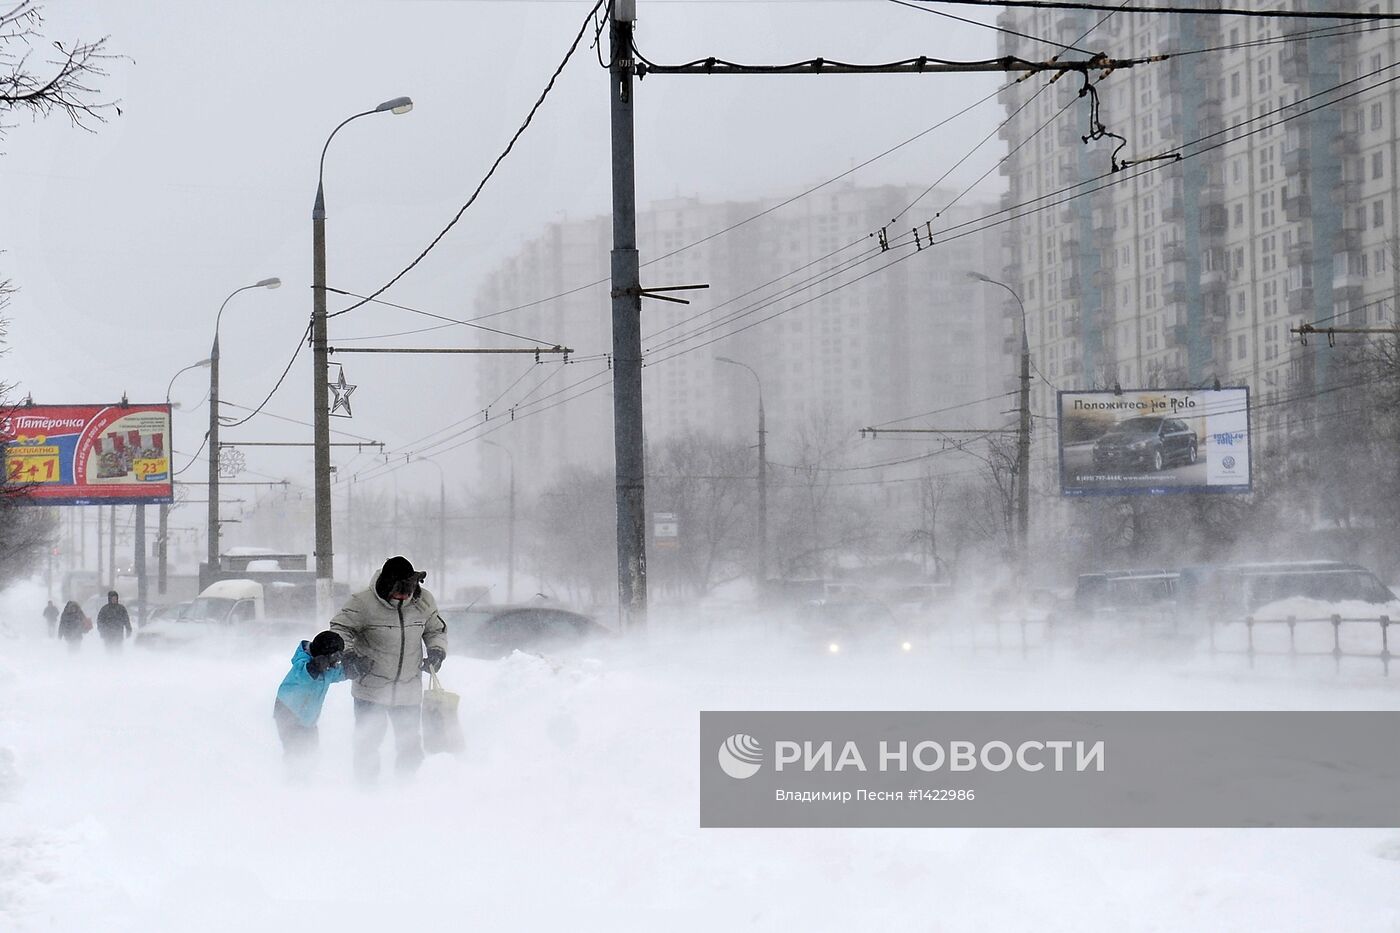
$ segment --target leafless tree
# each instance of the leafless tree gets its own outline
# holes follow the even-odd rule
[[[0,12],[0,114],[28,113],[34,120],[61,113],[77,128],[94,131],[93,124],[105,122],[108,112],[121,113],[118,100],[101,100],[97,84],[108,75],[106,68],[112,61],[121,57],[108,51],[108,36],[89,41],[66,42],[44,38],[42,7],[33,0],[23,0],[6,11]],[[0,121],[0,134],[13,125]]]

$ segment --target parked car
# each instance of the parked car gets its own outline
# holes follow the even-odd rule
[[[575,647],[589,640],[609,637],[612,632],[588,616],[558,607],[537,605],[517,606],[448,606],[438,608],[447,626],[448,640],[452,653],[490,660],[501,658],[517,650],[538,653]]]
[[[165,621],[177,622],[186,620],[188,611],[192,604],[191,600],[179,603],[163,605],[153,607],[147,617],[147,624]]]
[[[1180,574],[1162,569],[1129,569],[1084,573],[1077,576],[1074,603],[1076,610],[1093,613],[1108,610],[1127,611],[1149,609],[1155,610],[1170,607],[1176,597]]]
[[[1304,562],[1257,563],[1230,565],[1203,565],[1184,568],[1181,573],[1182,601],[1196,614],[1212,613],[1227,618],[1248,614],[1271,603],[1298,597],[1329,603],[1352,601],[1377,604],[1395,601],[1397,596],[1367,568],[1353,563],[1320,560]]]
[[[1193,429],[1182,420],[1158,416],[1141,416],[1127,419],[1117,424],[1095,442],[1093,448],[1093,460],[1096,469],[1135,469],[1156,472],[1173,463],[1195,464],[1198,457],[1198,439]]]

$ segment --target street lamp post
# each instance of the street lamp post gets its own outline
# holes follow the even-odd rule
[[[159,595],[164,595],[167,591],[167,574],[168,546],[167,541],[169,505],[163,502],[159,508],[157,548],[158,566],[157,590]],[[212,358],[207,358],[182,368],[173,375],[168,385],[165,400],[167,406],[171,405],[171,392],[175,381],[179,375],[196,368],[204,368],[212,366]],[[172,469],[172,491],[174,487],[174,474]],[[173,448],[173,438],[169,438],[168,442]]]
[[[1016,466],[1017,472],[1016,492],[1017,500],[1017,533],[1019,557],[1023,565],[1028,558],[1029,548],[1028,532],[1029,524],[1029,464],[1031,419],[1029,394],[1031,370],[1027,319],[1025,307],[1019,295],[1011,286],[977,272],[968,272],[969,277],[980,282],[997,286],[1009,292],[1015,300],[1020,311],[1021,335],[1019,428],[1018,432]]]
[[[758,394],[758,490],[759,497],[758,510],[758,558],[757,562],[760,590],[766,587],[768,575],[767,554],[767,502],[766,463],[766,425],[761,380],[755,370],[747,364],[722,356],[716,356],[715,361],[741,367],[749,372],[755,378]]]
[[[220,534],[219,511],[219,364],[220,360],[219,339],[219,330],[222,314],[231,299],[240,292],[255,288],[275,289],[281,285],[281,278],[271,277],[236,289],[225,298],[216,317],[213,343],[209,359],[210,377],[208,446],[207,564],[210,574],[217,572],[219,565],[219,540]]]
[[[403,114],[413,108],[409,97],[399,97],[380,104],[373,109],[352,115],[341,122],[329,135],[321,153],[318,171],[318,184],[313,210],[313,312],[312,316],[315,546],[317,614],[321,618],[328,618],[331,611],[331,593],[334,568],[331,505],[328,353],[327,346],[325,211],[323,180],[326,154],[335,135],[350,122],[361,117],[384,112]]]
[[[513,602],[515,567],[516,496],[516,483],[513,454],[509,448],[495,442],[484,440],[485,444],[500,449],[507,454],[509,467],[508,524],[507,585],[507,602]]]

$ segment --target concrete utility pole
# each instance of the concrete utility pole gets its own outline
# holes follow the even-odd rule
[[[332,602],[333,559],[328,369],[327,338],[325,210],[323,183],[325,158],[333,137],[350,121],[375,113],[389,112],[400,114],[409,112],[414,105],[409,97],[399,97],[382,103],[373,109],[352,115],[341,122],[329,135],[321,153],[318,171],[318,186],[313,207],[313,312],[311,326],[311,340],[313,352],[313,404],[315,561],[316,565],[316,610],[319,618],[328,618],[333,611]]]
[[[640,315],[642,294],[636,235],[634,114],[633,101],[633,32],[636,15],[636,0],[613,0],[610,21],[611,64],[609,70],[613,206],[613,248],[611,254],[611,276],[618,574],[620,626],[625,630],[645,626],[647,606],[644,451]]]

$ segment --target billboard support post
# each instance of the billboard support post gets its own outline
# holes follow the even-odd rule
[[[134,521],[135,530],[134,557],[134,570],[137,580],[137,591],[136,604],[138,625],[144,625],[146,620],[146,610],[148,590],[147,585],[146,536],[146,508],[144,504],[133,506],[135,512]]]

